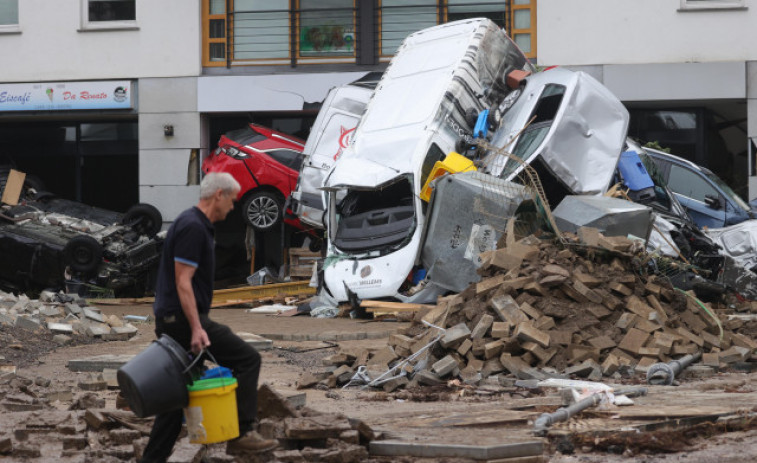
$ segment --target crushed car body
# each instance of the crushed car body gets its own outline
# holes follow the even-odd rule
[[[461,139],[471,137],[476,114],[498,104],[510,92],[504,77],[513,70],[534,71],[533,67],[508,36],[489,19],[472,19],[449,23],[420,31],[407,37],[382,77],[355,132],[354,141],[334,165],[323,185],[328,194],[328,255],[324,267],[324,288],[336,301],[347,301],[353,293],[359,298],[391,297],[407,301],[426,301],[436,297],[437,291],[433,287],[409,296],[400,291],[419,259],[427,205],[418,197],[434,164],[456,149]]]
[[[119,297],[140,297],[152,291],[163,241],[161,233],[162,219],[159,211],[151,205],[137,204],[124,214],[84,205],[74,201],[54,197],[48,193],[30,195],[14,206],[4,205],[0,209],[0,253],[3,257],[0,263],[0,278],[2,285],[12,290],[31,291],[46,289],[61,289],[74,284],[77,292],[89,290]]]
[[[583,195],[604,193],[608,187],[625,142],[629,120],[628,112],[619,100],[605,87],[588,74],[559,68],[545,70],[525,78],[519,89],[510,94],[500,107],[502,119],[490,142],[495,148],[503,148],[517,159],[495,152],[489,152],[484,161],[485,170],[492,175],[512,181],[523,169],[523,164],[529,164],[538,172],[545,187],[548,199],[553,207],[567,194]]]

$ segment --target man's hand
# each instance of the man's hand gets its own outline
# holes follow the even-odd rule
[[[191,345],[191,349],[194,354],[197,355],[205,348],[210,346],[210,342],[206,332],[201,326],[197,329],[192,330]]]

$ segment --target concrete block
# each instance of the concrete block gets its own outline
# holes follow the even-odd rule
[[[30,316],[19,315],[15,321],[15,327],[26,330],[31,331],[35,331],[41,328],[41,324],[39,320],[29,317]]]
[[[83,316],[94,321],[101,323],[105,323],[105,319],[103,315],[97,310],[84,307],[82,311]]]
[[[63,315],[63,314],[60,308],[56,306],[42,306],[39,310],[40,315],[46,317],[58,317]]]
[[[484,314],[476,325],[472,331],[470,336],[472,339],[476,339],[483,338],[491,327],[494,321],[494,317],[488,314]]]
[[[514,333],[515,337],[520,340],[526,342],[530,341],[535,342],[545,348],[550,346],[550,335],[547,333],[539,330],[530,323],[527,322],[518,324]]]
[[[93,337],[100,337],[104,335],[109,334],[111,330],[110,326],[104,323],[90,323],[86,325],[85,332],[88,336]]]
[[[399,376],[401,377],[394,378],[382,384],[382,388],[385,392],[389,393],[394,391],[405,386],[409,383],[409,379],[404,376]]]
[[[484,357],[486,360],[494,358],[500,355],[504,347],[504,342],[501,340],[496,340],[485,344],[484,349]]]
[[[73,325],[65,323],[61,323],[47,322],[47,329],[54,333],[65,334],[73,334]]]
[[[701,337],[696,335],[690,331],[682,327],[678,327],[677,332],[679,334],[684,338],[700,347],[704,347],[704,339]]]
[[[452,372],[456,368],[458,368],[458,363],[450,354],[440,360],[434,363],[432,367],[432,371],[438,375],[439,377],[443,377]]]
[[[457,343],[470,336],[471,332],[465,323],[461,323],[450,328],[448,328],[444,336],[440,341],[442,347],[446,348]]]
[[[82,309],[78,304],[74,303],[66,303],[64,307],[64,311],[68,314],[76,315],[77,316],[82,314]]]
[[[491,337],[500,339],[510,337],[510,329],[511,325],[507,322],[493,322],[491,329]]]
[[[520,309],[518,305],[510,295],[501,295],[493,298],[490,303],[495,312],[501,321],[507,322],[514,326],[518,325],[520,323],[528,321],[528,317]]]
[[[606,335],[601,336],[592,338],[588,341],[592,346],[602,350],[614,348],[616,344],[611,337]]]
[[[414,378],[421,384],[429,386],[436,386],[445,384],[446,382],[437,375],[430,371],[426,370],[422,370],[416,374]]]
[[[719,358],[720,362],[728,364],[738,362],[742,362],[746,360],[751,354],[751,350],[747,348],[738,346],[733,346],[725,351],[719,353]]]
[[[630,328],[618,346],[618,347],[633,354],[638,354],[639,349],[645,345],[650,335],[644,331],[634,328]]]
[[[462,356],[465,356],[471,348],[473,344],[473,342],[469,339],[465,339],[462,344],[458,347],[456,351]]]

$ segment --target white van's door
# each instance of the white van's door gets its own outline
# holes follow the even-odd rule
[[[349,84],[333,88],[328,94],[314,123],[304,149],[305,158],[299,176],[298,183],[292,195],[292,210],[304,223],[315,228],[323,228],[323,215],[325,204],[321,190],[323,179],[345,149],[351,144],[353,135],[363,113],[366,105],[372,94],[374,85]]]

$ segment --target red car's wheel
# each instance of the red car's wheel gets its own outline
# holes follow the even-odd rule
[[[265,191],[261,191],[252,194],[244,200],[242,208],[242,214],[245,222],[260,231],[268,231],[280,224],[283,214],[283,199],[275,193]]]

